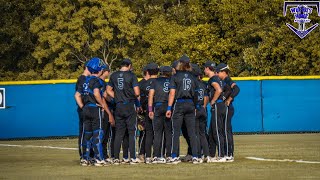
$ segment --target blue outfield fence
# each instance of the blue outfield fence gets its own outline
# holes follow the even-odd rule
[[[245,133],[258,132],[285,132],[308,131],[320,131],[320,96],[318,92],[320,88],[320,78],[316,79],[284,80],[243,80],[236,81],[241,90],[239,95],[234,102],[235,114],[232,120],[233,128],[234,132],[241,132]],[[0,88],[5,88],[6,96],[6,109],[0,109],[0,139],[38,137],[61,136],[74,136],[78,134],[78,120],[77,109],[74,97],[75,86],[74,81],[69,81],[65,83],[59,81],[59,84],[45,84],[37,83],[31,84],[15,83],[0,83]],[[209,110],[209,115],[209,119],[211,116]]]

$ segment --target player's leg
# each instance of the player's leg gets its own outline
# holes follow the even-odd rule
[[[79,155],[81,160],[82,158],[82,149],[81,145],[83,141],[84,136],[83,121],[84,117],[83,119],[83,110],[78,107],[77,111],[79,119],[79,134],[78,141]]]
[[[198,158],[201,158],[202,154],[201,149],[200,132],[200,116],[201,114],[200,109],[198,109],[196,110],[195,123],[195,130],[197,145],[197,150]]]
[[[153,129],[154,131],[154,146],[153,144],[154,156],[153,163],[158,163],[158,159],[162,157],[161,153],[163,138],[163,136],[164,122],[162,118],[163,118],[163,113],[161,110],[161,106],[157,106],[154,109]]]
[[[102,166],[106,165],[103,149],[103,141],[104,137],[103,124],[104,123],[103,118],[102,109],[99,107],[93,107],[95,108],[91,108],[92,114],[94,116],[92,125],[93,127],[93,147],[95,154],[95,166]]]
[[[200,116],[199,119],[199,136],[202,152],[205,158],[206,161],[209,154],[209,150],[208,143],[206,135],[207,123],[207,114],[205,109],[204,108],[200,108],[202,109],[198,112]]]
[[[108,123],[109,119],[108,116],[104,111],[103,114],[103,129],[104,137],[102,143],[103,150],[103,154],[106,161],[109,157],[108,153],[108,149],[110,152],[109,146],[110,130],[111,130],[110,126],[111,126],[109,122]]]
[[[228,156],[227,160],[229,161],[233,161],[234,153],[234,143],[233,139],[232,122],[232,118],[234,114],[234,108],[232,104],[231,104],[228,109],[228,115],[226,125],[227,123],[226,129],[227,127],[227,137],[228,147],[228,151],[226,155],[227,156]]]
[[[122,164],[126,164],[130,163],[129,156],[129,138],[128,129],[126,129],[125,134],[123,139],[122,144],[123,158],[121,162]]]
[[[225,139],[225,121],[225,117],[226,107],[224,103],[219,103],[217,104],[216,105],[217,109],[216,114],[217,118],[216,119],[218,134],[218,158],[219,162],[221,160],[222,162],[225,161],[225,157],[224,159],[225,153],[224,149]]]
[[[215,159],[216,153],[216,149],[219,149],[219,141],[220,141],[218,132],[217,121],[217,111],[216,104],[212,107],[211,112],[211,120],[209,128],[209,136],[208,138],[209,148],[210,162],[216,161],[216,157]]]
[[[147,114],[145,117],[145,123],[146,135],[145,150],[146,154],[145,161],[147,164],[151,163],[151,157],[153,142],[154,133],[153,128],[152,121],[148,116]]]
[[[197,139],[195,131],[195,124],[196,126],[195,119],[195,107],[193,103],[194,102],[186,102],[188,103],[184,103],[184,120],[186,124],[187,129],[190,141],[190,144],[192,149],[193,163],[198,163],[198,148]]]
[[[124,105],[119,103],[118,105],[117,103],[117,107],[115,111],[115,124],[116,130],[114,144],[114,163],[115,165],[119,165],[120,163],[119,157],[121,145],[126,131],[126,121],[124,117],[123,118],[124,110],[125,110]]]
[[[145,130],[141,130],[143,131],[139,131],[139,142],[138,140],[139,146],[139,153],[138,157],[141,161],[145,162],[145,138],[146,140],[145,134]]]
[[[111,127],[110,137],[111,135],[110,141],[111,139],[110,148],[110,154],[112,159],[114,159],[115,155],[114,157],[114,148],[115,140],[116,128],[115,127]]]
[[[81,142],[82,152],[83,161],[81,161],[81,165],[84,166],[90,165],[90,151],[92,143],[91,142],[93,132],[92,125],[91,114],[89,111],[89,107],[84,107],[83,110],[83,118],[84,116],[83,123],[83,135],[82,139],[83,141]]]
[[[128,130],[129,138],[129,144],[130,160],[130,164],[135,164],[140,162],[136,159],[136,140],[137,122],[137,116],[135,106],[134,104],[126,104],[124,110],[126,113],[126,125]]]
[[[161,118],[164,122],[164,139],[163,143],[165,146],[166,158],[169,159],[167,158],[171,157],[172,141],[172,135],[173,131],[172,130],[172,123],[170,118],[166,118],[165,113],[166,113],[167,105],[165,105],[161,106],[161,107],[163,111],[163,114],[161,114]]]
[[[173,109],[172,114],[171,120],[172,124],[172,143],[171,156],[172,158],[169,163],[173,163],[176,164],[180,162],[180,161],[177,155],[179,154],[179,146],[180,142],[179,138],[180,136],[180,132],[183,120],[183,112],[184,112],[183,108],[183,103],[176,102]]]
[[[182,134],[186,141],[188,146],[187,152],[186,156],[182,157],[181,160],[183,162],[191,162],[192,160],[192,151],[190,143],[190,139],[189,138],[187,129],[186,124],[183,120],[181,130]]]

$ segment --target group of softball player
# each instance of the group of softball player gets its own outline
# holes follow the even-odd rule
[[[177,164],[181,162],[189,162],[194,164],[205,163],[234,162],[234,147],[231,120],[234,113],[233,101],[240,91],[239,87],[232,80],[229,76],[230,71],[228,65],[222,63],[216,66],[214,62],[208,61],[201,67],[196,64],[192,64],[188,56],[184,55],[179,59],[173,62],[171,66],[159,66],[155,63],[150,63],[142,68],[144,78],[139,82],[136,76],[132,71],[132,63],[130,59],[122,60],[120,69],[109,76],[110,72],[108,65],[98,58],[92,58],[87,62],[83,73],[78,79],[76,86],[75,98],[78,106],[79,122],[79,145],[80,165],[85,166],[93,165],[98,166],[145,163],[150,164]],[[188,150],[186,155],[180,155],[180,137],[181,133],[188,144]],[[209,78],[208,82],[201,81],[204,75]],[[207,119],[207,111],[211,111],[211,119]],[[122,159],[120,159],[120,152],[122,148]],[[108,78],[108,83],[104,82]]]

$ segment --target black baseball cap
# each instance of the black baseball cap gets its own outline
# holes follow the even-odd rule
[[[123,59],[122,64],[126,64],[131,65],[132,63],[130,59],[126,58],[127,59]]]
[[[147,69],[145,70],[154,70],[159,68],[159,66],[155,63],[150,63],[148,64],[147,64],[145,68]]]
[[[190,58],[186,55],[185,54],[181,57],[180,57],[179,61],[183,63],[190,63]]]
[[[160,72],[172,72],[172,67],[168,66],[161,66],[160,68]]]
[[[204,67],[209,67],[216,68],[216,63],[212,61],[208,60],[210,61],[207,61],[204,65]]]
[[[177,60],[175,60],[171,65],[171,67],[176,69],[178,65],[179,61]]]
[[[228,65],[224,63],[220,63],[216,68],[216,72],[219,72],[225,70],[229,70],[229,66]]]
[[[143,72],[147,71],[147,67],[145,65],[142,70],[143,70]]]

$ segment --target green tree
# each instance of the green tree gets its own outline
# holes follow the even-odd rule
[[[139,32],[139,27],[133,23],[136,17],[136,15],[130,11],[130,8],[125,6],[120,0],[70,0],[66,1],[54,0],[46,0],[42,3],[43,11],[39,17],[37,17],[31,25],[30,30],[38,36],[38,44],[34,51],[33,56],[41,63],[47,64],[44,68],[43,75],[45,79],[58,78],[64,78],[75,77],[77,73],[71,73],[77,70],[78,66],[94,56],[100,57],[111,67],[113,67],[114,62],[127,55],[129,48],[134,45],[135,39]]]
[[[14,0],[10,1],[4,0],[0,0],[0,66],[0,80],[13,80],[17,79],[21,80],[30,79],[37,79],[41,77],[37,73],[29,74],[23,76],[19,76],[20,73],[27,73],[31,69],[37,69],[37,64],[31,54],[35,46],[36,41],[36,37],[28,30],[30,24],[33,20],[40,12],[40,1],[36,0]]]

